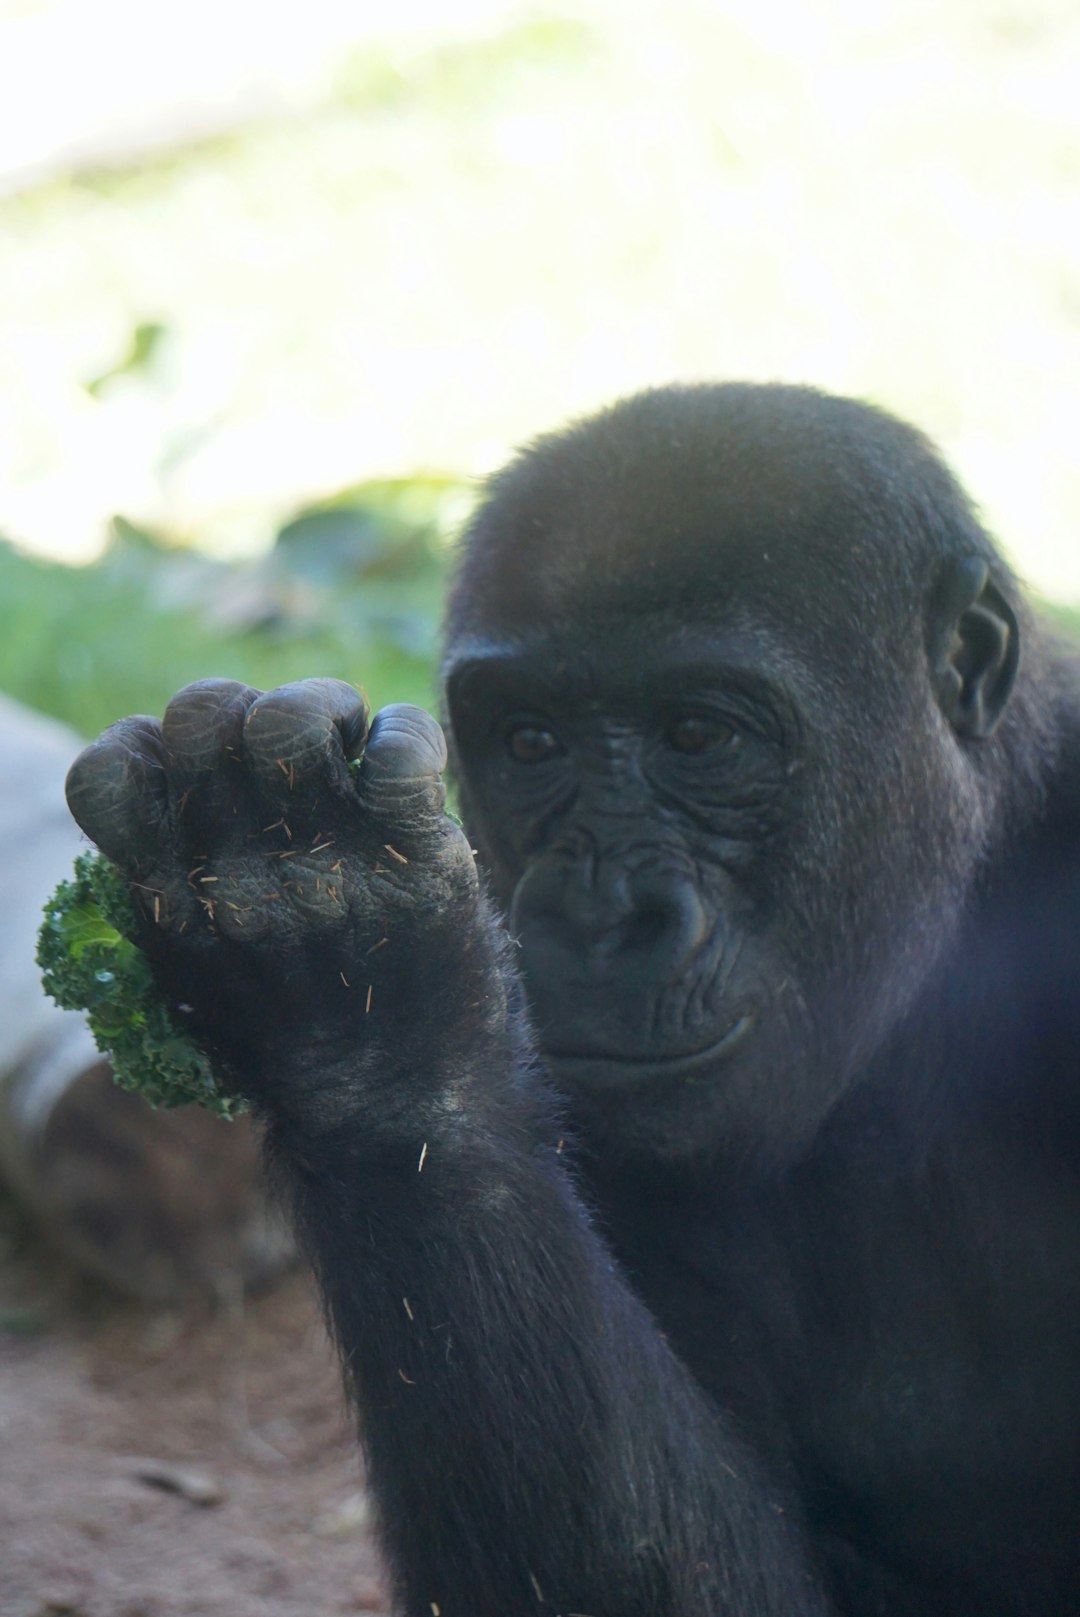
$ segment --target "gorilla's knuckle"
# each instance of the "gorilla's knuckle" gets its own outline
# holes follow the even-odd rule
[[[367,754],[367,769],[388,777],[433,776],[441,774],[447,763],[447,751],[444,733],[438,721],[421,708],[404,704],[394,704],[381,709],[373,726]]]
[[[143,843],[157,821],[161,807],[159,795],[163,793],[160,728],[155,720],[141,715],[118,721],[79,754],[69,769],[64,788],[69,810],[81,829],[110,855],[125,852],[129,837]]]
[[[246,716],[244,726],[244,743],[246,752],[257,758],[269,752],[292,755],[307,750],[314,739],[324,740],[328,727],[322,705],[294,687],[285,687],[265,694],[253,703]]]
[[[209,679],[190,684],[177,692],[167,705],[162,723],[166,743],[171,751],[178,748],[185,751],[208,752],[218,744],[221,733],[236,730],[244,711],[259,693],[239,682],[222,679]]]

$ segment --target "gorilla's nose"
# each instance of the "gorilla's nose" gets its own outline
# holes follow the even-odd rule
[[[543,983],[582,978],[625,980],[645,975],[654,988],[674,978],[706,940],[709,930],[707,916],[692,881],[680,874],[646,866],[630,869],[619,863],[595,859],[555,859],[527,871],[514,896],[510,918],[512,933],[520,940],[526,977]]]

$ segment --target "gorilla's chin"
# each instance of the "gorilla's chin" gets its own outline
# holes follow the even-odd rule
[[[690,1050],[662,1051],[632,1051],[565,1046],[545,1042],[543,1052],[556,1083],[561,1087],[601,1090],[639,1086],[660,1080],[689,1079],[701,1076],[732,1055],[746,1043],[754,1028],[754,1017],[747,1012],[728,1024],[722,1033],[703,1045]]]

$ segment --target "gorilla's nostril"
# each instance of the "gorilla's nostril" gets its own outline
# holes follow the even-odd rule
[[[703,945],[710,933],[708,918],[698,895],[692,888],[680,882],[648,890],[638,901],[623,927],[624,946],[650,955],[653,969],[661,974],[674,972]]]

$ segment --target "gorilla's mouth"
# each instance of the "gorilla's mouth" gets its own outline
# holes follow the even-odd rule
[[[754,1017],[748,1013],[741,1015],[707,1045],[688,1051],[642,1053],[615,1051],[608,1048],[565,1048],[543,1043],[544,1055],[560,1076],[583,1086],[604,1087],[617,1084],[640,1083],[654,1079],[673,1079],[694,1077],[728,1057],[747,1040],[754,1026]]]

